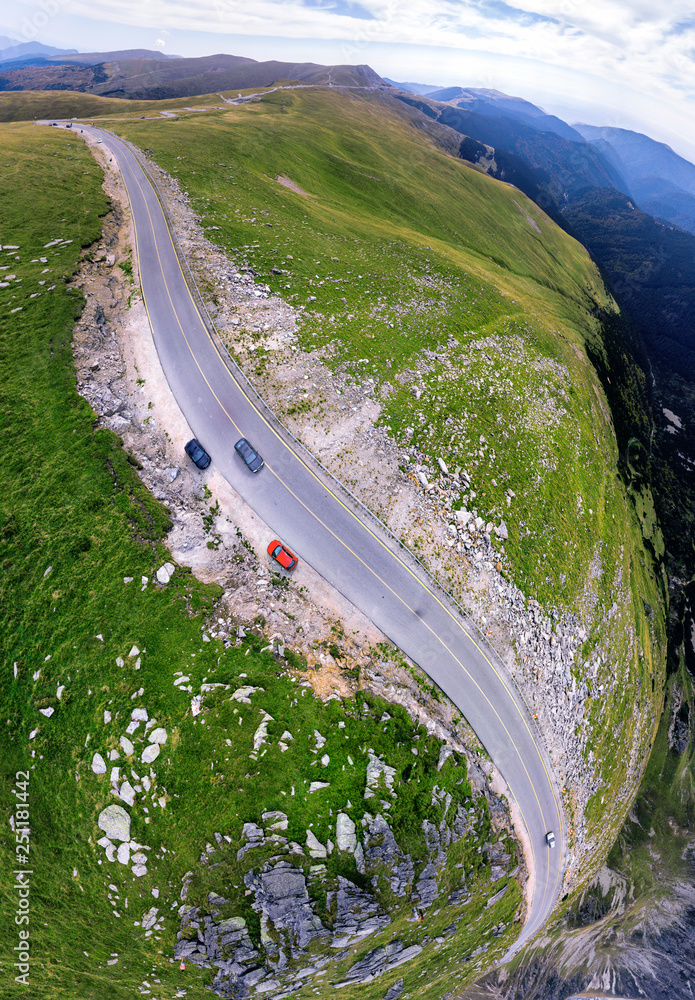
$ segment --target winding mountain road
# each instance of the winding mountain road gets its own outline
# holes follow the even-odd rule
[[[555,781],[540,738],[497,655],[481,641],[446,596],[428,583],[426,576],[391,537],[359,512],[310,462],[292,449],[289,439],[233,375],[209,333],[186,282],[162,209],[150,180],[128,145],[111,133],[79,124],[85,134],[100,139],[119,164],[132,208],[142,289],[155,343],[166,378],[187,421],[225,478],[278,536],[360,610],[431,677],[460,710],[475,731],[504,778],[526,828],[532,851],[529,912],[514,951],[539,931],[552,911],[561,883],[564,854],[564,819]],[[234,453],[234,441],[246,436],[265,459],[265,468],[254,476]],[[555,830],[556,848],[550,851],[544,840],[549,829]]]

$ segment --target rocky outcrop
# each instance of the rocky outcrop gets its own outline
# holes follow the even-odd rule
[[[271,926],[293,958],[300,956],[314,937],[329,937],[329,932],[323,926],[319,917],[314,914],[303,871],[285,860],[273,860],[265,864],[258,874],[252,870],[244,878],[245,885],[254,893],[253,908],[261,914],[261,923],[266,929],[264,944],[269,956],[277,954],[280,950],[266,930]]]
[[[362,821],[365,828],[363,836],[364,848],[364,871],[375,871],[372,881],[376,886],[378,877],[377,872],[382,873],[395,895],[401,898],[405,897],[412,884],[414,877],[414,865],[412,859],[401,851],[387,822],[381,814],[373,817],[367,812]]]
[[[387,945],[369,952],[366,956],[351,967],[344,981],[335,984],[336,988],[365,983],[402,964],[417,956],[422,950],[421,945],[413,945],[407,948],[399,941],[395,940]]]
[[[387,914],[379,913],[378,903],[372,895],[360,889],[347,879],[338,876],[338,891],[330,893],[327,900],[329,908],[335,902],[336,916],[333,928],[332,948],[336,949],[346,947],[365,937],[389,925],[391,918]]]
[[[461,870],[459,886],[449,893],[440,884],[447,859],[446,849],[471,830],[470,815],[460,806],[450,810],[451,796],[435,788],[433,798],[441,798],[446,811],[438,827],[426,819],[421,826],[429,857],[418,863],[399,846],[385,815],[365,813],[358,825],[344,812],[336,818],[336,847],[329,839],[325,846],[309,829],[304,846],[275,831],[287,831],[288,817],[280,811],[262,813],[263,825],[247,822],[241,830],[242,847],[229,836],[215,835],[216,845],[207,845],[200,862],[208,871],[223,864],[226,857],[250,866],[243,877],[248,905],[260,916],[260,936],[256,938],[237,908],[222,895],[209,894],[206,907],[186,902],[194,875],[187,872],[184,882],[175,957],[205,968],[217,968],[212,990],[221,996],[242,1000],[256,990],[276,1000],[290,995],[319,970],[348,955],[349,949],[390,927],[392,904],[384,905],[380,892],[384,889],[415,911],[411,921],[417,924],[427,910],[437,903],[453,908],[467,904],[470,894],[463,864],[453,866]],[[393,940],[361,954],[333,985],[337,988],[370,981],[415,958],[430,939],[425,935],[420,943]],[[510,860],[501,843],[481,845],[482,862],[491,865],[492,883],[509,874]],[[351,852],[365,882],[330,873],[324,860]],[[441,943],[458,929],[454,921],[434,940]],[[487,900],[487,909],[506,893],[506,884]],[[507,927],[501,922],[490,933],[499,937]],[[323,896],[326,904],[316,902]]]

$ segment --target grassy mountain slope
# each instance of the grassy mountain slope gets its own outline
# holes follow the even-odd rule
[[[426,136],[408,127],[394,100],[317,91],[279,92],[228,113],[176,122],[118,124],[115,128],[149,153],[185,187],[211,238],[302,309],[301,344],[323,350],[327,363],[351,375],[381,406],[381,421],[397,442],[470,471],[476,493],[462,498],[491,520],[504,517],[509,529],[509,575],[524,591],[562,614],[576,614],[591,633],[583,651],[588,660],[601,650],[603,696],[591,700],[592,751],[585,767],[597,775],[588,824],[597,835],[622,819],[625,806],[619,802],[643,768],[660,705],[664,656],[663,595],[641,532],[649,533],[657,558],[662,550],[647,488],[632,505],[620,478],[618,453],[610,416],[586,350],[609,367],[600,316],[611,316],[615,308],[585,250],[514,189],[498,183],[435,148]],[[643,375],[631,368],[624,382],[625,403],[643,421]],[[274,179],[287,174],[306,194],[290,191]],[[454,568],[448,581],[453,590],[463,585]],[[516,495],[511,511],[504,495],[510,487]]]
[[[585,245],[607,278],[623,312],[637,334],[624,330],[625,350],[620,352],[634,368],[655,373],[643,385],[641,409],[653,412],[654,434],[636,415],[635,407],[622,404],[613,414],[617,426],[632,422],[632,430],[621,436],[623,452],[632,433],[638,437],[645,456],[644,467],[656,485],[656,503],[674,565],[689,564],[693,551],[692,497],[695,491],[691,445],[683,426],[690,426],[695,402],[692,380],[693,280],[693,234],[667,224],[635,208],[636,203],[689,229],[690,194],[683,190],[676,194],[663,180],[645,175],[647,170],[671,171],[685,186],[695,175],[695,168],[664,146],[634,132],[583,127],[609,169],[604,175],[589,168],[585,147],[559,140],[551,150],[548,143],[549,136],[481,126],[482,117],[474,115],[455,121],[447,110],[447,122],[470,133],[460,142],[459,155],[495,176],[518,186]],[[435,104],[400,97],[428,116],[421,119],[431,127]],[[603,381],[609,399],[615,398],[616,378]],[[616,143],[615,151],[606,142],[611,135]],[[670,422],[667,413],[675,414],[677,423]]]
[[[187,97],[166,101],[137,101],[105,97],[68,90],[9,91],[0,94],[0,122],[7,122],[74,118],[102,117],[112,115],[158,114],[164,110],[182,110],[192,102]],[[218,93],[196,97],[196,106],[216,105],[221,102]]]

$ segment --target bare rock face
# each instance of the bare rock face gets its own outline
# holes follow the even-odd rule
[[[304,949],[314,937],[328,935],[319,918],[315,916],[307,889],[305,876],[302,870],[285,861],[277,861],[274,865],[269,862],[258,876],[252,871],[245,876],[245,884],[255,892],[253,907],[262,914],[262,921],[270,922],[283,939],[293,957]],[[269,942],[265,948],[272,949]]]
[[[379,913],[379,907],[374,897],[343,877],[338,876],[338,891],[329,895],[328,902],[331,906],[335,895],[336,917],[333,929],[332,948],[344,948],[390,924],[390,918],[387,914]]]
[[[413,860],[407,855],[402,853],[388,824],[381,813],[374,817],[367,813],[364,818],[368,822],[364,837],[365,867],[384,865],[390,873],[386,876],[393,892],[400,897],[404,897],[412,884],[415,874]]]

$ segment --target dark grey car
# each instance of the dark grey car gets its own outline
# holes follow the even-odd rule
[[[185,451],[194,463],[201,469],[207,468],[210,464],[211,458],[196,439],[191,439],[185,446]]]
[[[244,461],[248,467],[252,472],[257,473],[263,467],[264,463],[262,458],[245,438],[241,438],[234,446],[236,451]]]

